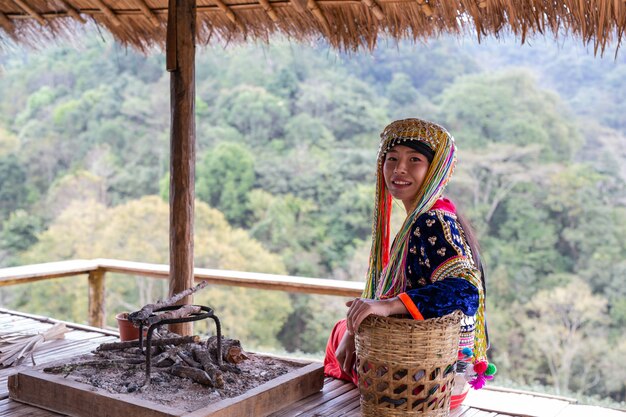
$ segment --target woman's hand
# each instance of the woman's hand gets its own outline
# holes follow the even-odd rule
[[[349,301],[346,304],[349,308],[347,315],[347,333],[354,335],[358,329],[360,324],[367,316],[372,315],[384,316],[385,317],[396,314],[407,314],[408,311],[402,302],[398,297],[382,300],[376,300],[361,298],[356,298],[355,300]]]
[[[345,373],[351,376],[353,367],[356,359],[356,351],[355,346],[354,335],[349,333],[350,332],[345,332],[343,337],[339,344],[335,353],[336,358],[342,369]]]

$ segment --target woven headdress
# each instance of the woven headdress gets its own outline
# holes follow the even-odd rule
[[[418,119],[406,119],[396,121],[388,125],[381,134],[381,141],[378,154],[377,179],[372,236],[372,244],[366,286],[363,294],[364,298],[384,299],[393,297],[404,291],[406,286],[406,266],[410,229],[417,218],[430,209],[441,195],[453,172],[456,161],[456,150],[453,137],[442,127],[434,123]],[[386,154],[393,146],[406,143],[411,141],[416,141],[428,146],[435,153],[432,160],[423,183],[416,196],[413,211],[409,213],[396,237],[393,247],[389,249],[390,231],[390,221],[392,205],[392,197],[385,184],[383,173],[383,166]]]

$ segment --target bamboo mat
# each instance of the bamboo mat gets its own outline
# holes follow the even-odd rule
[[[114,332],[80,325],[66,324],[69,330],[65,335],[64,339],[46,342],[36,348],[34,355],[36,365],[43,365],[67,359],[90,352],[102,343],[118,340]],[[48,318],[23,314],[0,309],[0,333],[9,332],[20,332],[36,333],[44,331],[53,326],[56,321]],[[8,398],[7,380],[9,376],[21,370],[33,368],[30,358],[25,358],[19,366],[0,369],[0,401]]]

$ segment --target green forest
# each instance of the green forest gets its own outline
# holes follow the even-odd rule
[[[444,38],[426,44],[382,43],[372,52],[342,54],[321,45],[295,44],[282,39],[267,45],[201,47],[197,52],[197,132],[195,265],[199,267],[364,281],[370,242],[376,158],[380,130],[392,120],[416,116],[442,123],[455,136],[459,149],[459,164],[446,194],[474,224],[481,244],[487,278],[487,317],[491,342],[490,357],[500,368],[495,384],[575,396],[582,400],[623,406],[626,401],[626,285],[626,61],[624,54],[595,56],[578,43],[535,40],[523,47],[515,40],[476,42]],[[111,258],[154,263],[168,263],[169,79],[162,53],[145,56],[94,33],[78,44],[62,43],[39,51],[11,48],[0,51],[0,267],[73,259]],[[195,298],[214,307],[229,335],[242,339],[246,348],[321,357],[331,326],[345,314],[344,298],[212,286]],[[0,298],[2,307],[79,322],[87,321],[87,279],[67,278],[2,288]],[[137,308],[166,294],[166,282],[130,276],[107,274],[107,311],[110,326],[116,312]],[[398,224],[404,214],[400,204],[393,209]]]

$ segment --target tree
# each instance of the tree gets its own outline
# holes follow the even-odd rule
[[[464,148],[482,149],[491,142],[502,142],[524,146],[537,143],[543,149],[540,155],[543,160],[568,161],[582,144],[582,138],[578,130],[569,118],[567,108],[557,95],[538,88],[536,80],[525,71],[509,71],[487,76],[483,74],[460,77],[447,89],[441,94],[441,118],[445,126],[461,140]]]
[[[525,317],[521,322],[527,336],[528,354],[535,350],[541,354],[549,370],[550,380],[558,394],[567,392],[577,384],[583,392],[600,381],[601,370],[598,368],[604,349],[592,349],[593,346],[607,346],[606,335],[600,325],[606,321],[606,300],[601,297],[593,295],[588,285],[578,278],[574,278],[565,286],[540,291],[524,307]],[[582,374],[578,374],[578,380],[574,381],[575,376],[574,367],[577,363],[586,368]],[[606,343],[599,343],[602,339]]]
[[[65,175],[52,184],[49,190],[46,200],[46,216],[53,218],[57,216],[68,206],[74,201],[84,201],[93,200],[106,205],[106,192],[104,180],[87,171],[80,170],[69,174]]]
[[[12,133],[8,130],[4,128],[0,125],[0,157],[7,155],[16,153],[19,147],[19,141],[17,137]]]
[[[250,234],[272,252],[280,254],[286,266],[289,273],[293,275],[317,276],[321,273],[320,261],[317,248],[315,247],[323,233],[320,226],[316,225],[313,216],[317,208],[311,200],[300,199],[289,194],[276,196],[257,188],[250,193],[251,216],[250,221]]]
[[[2,223],[1,231],[0,250],[4,252],[3,257],[5,258],[2,262],[3,266],[13,266],[18,263],[17,259],[20,252],[23,252],[37,242],[37,236],[42,227],[42,221],[37,217],[29,214],[24,210],[16,210],[10,214],[9,218]]]
[[[235,128],[253,144],[260,145],[266,144],[272,139],[282,135],[282,128],[286,123],[289,112],[285,100],[275,96],[261,87],[243,85],[230,90],[223,91],[217,101],[217,109],[219,109],[220,118]]]
[[[26,206],[28,198],[27,179],[26,173],[22,166],[14,155],[0,156],[0,219],[7,219],[10,213]]]
[[[220,143],[211,151],[207,152],[198,167],[196,191],[198,198],[221,211],[231,223],[241,226],[247,224],[248,204],[248,194],[253,185],[255,177],[253,155],[249,150],[237,143]]]

